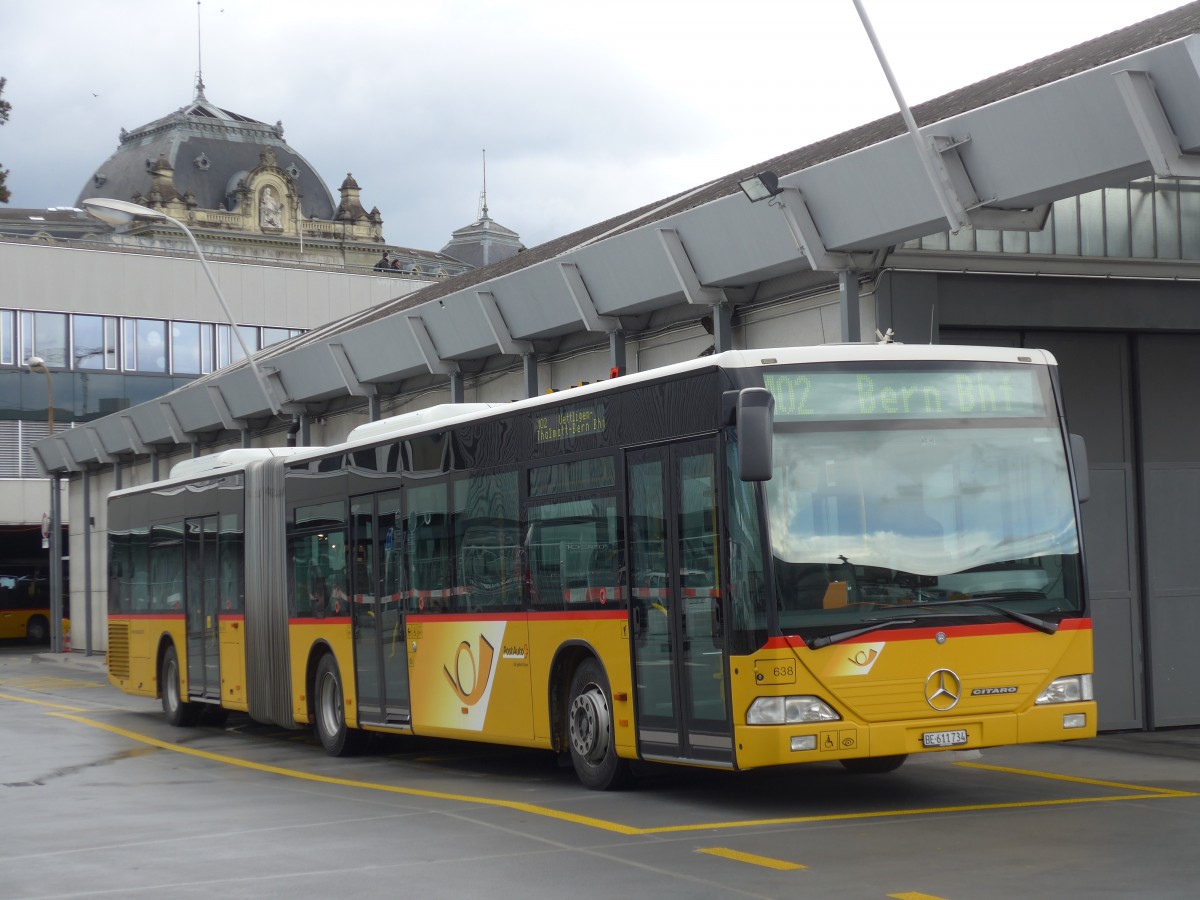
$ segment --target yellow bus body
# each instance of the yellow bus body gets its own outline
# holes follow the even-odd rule
[[[797,639],[777,638],[755,654],[731,657],[728,669],[736,768],[743,769],[854,758],[907,755],[941,749],[924,745],[924,734],[963,730],[968,740],[956,750],[1093,737],[1097,733],[1095,701],[1037,705],[1036,696],[1056,677],[1093,671],[1090,620],[1067,620],[1056,634],[1049,635],[1012,623],[881,632],[813,651]],[[292,712],[296,723],[312,722],[309,686],[315,654],[332,651],[342,672],[347,723],[371,731],[389,731],[546,749],[555,748],[550,693],[564,689],[554,663],[564,653],[589,651],[603,663],[611,688],[615,745],[621,758],[637,759],[636,696],[625,612],[592,615],[530,614],[484,616],[410,615],[406,643],[412,717],[409,727],[391,728],[359,723],[350,620],[294,620],[289,628]],[[115,616],[110,622],[110,682],[128,694],[157,697],[160,650],[170,641],[180,656],[181,691],[186,692],[186,643],[182,616]],[[817,724],[747,725],[746,713],[754,699],[765,696],[815,696],[839,711],[842,720]],[[222,707],[246,712],[244,623],[240,615],[221,622]],[[926,699],[930,679],[943,670],[959,680],[958,698],[952,707],[940,712]],[[1083,727],[1064,728],[1065,717],[1083,715]],[[793,750],[796,738],[812,737],[812,749]]]

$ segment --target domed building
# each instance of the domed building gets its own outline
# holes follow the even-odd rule
[[[372,267],[386,250],[404,271],[437,277],[459,274],[473,266],[444,254],[392,246],[384,241],[382,216],[376,206],[368,210],[363,204],[359,183],[347,173],[336,198],[309,162],[285,141],[282,121],[271,125],[215,105],[206,98],[203,81],[198,78],[192,103],[131,131],[121,129],[117,150],[94,171],[78,194],[77,207],[90,198],[128,199],[178,218],[191,228],[208,256],[300,261],[349,267]],[[187,238],[167,223],[137,223],[112,235],[115,242],[185,251]]]

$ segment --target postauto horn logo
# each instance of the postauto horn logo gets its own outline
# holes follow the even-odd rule
[[[443,672],[452,689],[465,706],[474,706],[483,698],[491,674],[495,648],[481,633],[479,639],[479,659],[477,663],[470,643],[465,640],[460,642],[454,656],[454,672],[444,665]]]

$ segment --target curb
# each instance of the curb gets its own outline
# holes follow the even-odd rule
[[[103,673],[107,672],[105,654],[96,654],[89,657],[81,652],[68,652],[62,653],[44,652],[32,654],[31,661],[35,663],[47,663],[67,667]]]

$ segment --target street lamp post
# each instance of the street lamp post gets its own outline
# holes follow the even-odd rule
[[[62,635],[63,607],[61,571],[62,565],[61,539],[60,480],[56,474],[50,479],[50,503],[48,539],[49,563],[50,616],[51,620],[50,637],[50,652],[58,652],[63,648]],[[41,371],[45,376],[47,385],[47,414],[48,432],[52,437],[55,431],[53,379],[44,359],[38,356],[30,356],[25,363],[31,372]]]
[[[117,226],[128,224],[134,220],[165,221],[179,228],[187,237],[210,283],[233,333],[240,345],[244,355],[258,382],[273,413],[278,415],[280,410],[270,386],[258,365],[237,325],[215,277],[192,231],[181,221],[160,211],[127,201],[104,198],[91,198],[83,201],[83,205],[92,215],[110,225]]]

